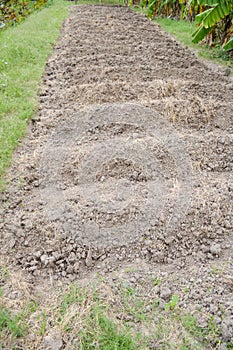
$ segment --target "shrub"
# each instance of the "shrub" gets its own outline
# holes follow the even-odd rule
[[[48,0],[27,0],[29,1],[21,0],[3,0],[1,1],[0,2],[0,27],[1,29],[5,29],[9,26],[11,26],[21,22],[29,15],[34,12],[39,10],[43,7],[48,4]]]

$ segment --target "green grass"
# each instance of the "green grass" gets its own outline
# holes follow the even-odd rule
[[[21,324],[20,323],[20,316],[16,316],[11,314],[9,310],[0,305],[0,336],[1,338],[1,334],[6,331],[6,332],[15,337],[22,337],[24,334],[24,330]]]
[[[101,306],[93,306],[86,320],[86,326],[80,333],[81,345],[80,349],[87,350],[85,349],[92,350],[100,349],[103,350],[135,350],[138,348],[131,334],[127,330],[126,328],[120,329],[116,322],[115,322],[105,315],[105,313]]]
[[[200,56],[219,64],[228,65],[233,71],[233,63],[232,58],[229,57],[225,51],[218,47],[209,47],[205,45],[201,44],[192,44],[192,33],[195,31],[196,27],[195,23],[190,22],[182,20],[179,21],[171,19],[156,17],[155,22],[159,24],[164,30],[172,35],[179,41],[185,45],[197,51]]]
[[[71,345],[72,349],[89,350],[141,350],[153,348],[168,350],[201,350],[213,348],[218,349],[222,341],[219,332],[215,324],[214,317],[210,315],[208,325],[204,328],[199,326],[194,315],[189,314],[179,307],[178,297],[174,294],[164,308],[159,307],[160,301],[152,302],[151,297],[147,299],[142,291],[130,289],[128,285],[120,282],[117,289],[112,290],[102,282],[96,286],[89,285],[85,288],[74,284],[60,289],[56,287],[49,290],[45,298],[41,297],[38,293],[30,295],[32,299],[28,298],[26,291],[28,286],[22,283],[21,290],[25,297],[23,301],[21,297],[12,302],[6,291],[13,284],[18,283],[18,276],[11,275],[3,279],[5,292],[0,291],[0,349],[16,349],[23,345],[25,349],[34,349],[34,344],[42,344],[44,337],[55,330]],[[228,349],[231,349],[231,344],[227,343]]]
[[[2,290],[0,288],[0,340],[2,335],[2,334],[6,333],[14,337],[22,337],[24,334],[24,328],[21,324],[20,321],[21,323],[20,315],[14,315],[6,308],[1,304],[1,298],[3,294]],[[1,345],[0,343],[0,347],[1,349]]]
[[[12,154],[20,139],[25,135],[28,121],[32,115],[36,112],[37,106],[36,101],[39,85],[46,60],[52,50],[53,45],[58,37],[63,19],[68,15],[67,3],[62,0],[54,0],[53,5],[45,8],[41,11],[28,17],[23,23],[0,33],[0,188],[4,185],[3,177],[5,172],[11,161]]]
[[[109,305],[100,298],[99,294],[95,289],[87,291],[87,290],[79,288],[75,285],[71,285],[68,291],[63,296],[60,308],[57,309],[58,311],[56,318],[61,330],[69,334],[71,338],[77,338],[77,348],[81,350],[95,350],[99,349],[104,350],[134,350],[138,349],[136,339],[138,335],[133,337],[129,330],[121,323],[117,322],[115,315],[111,313]]]

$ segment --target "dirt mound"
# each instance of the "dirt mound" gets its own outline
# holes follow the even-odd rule
[[[161,222],[162,216],[165,228],[161,234],[168,235],[183,217],[189,205],[192,189],[192,175],[191,160],[186,150],[186,145],[182,142],[177,133],[157,112],[139,105],[123,103],[92,107],[81,111],[70,117],[68,126],[66,121],[57,127],[45,149],[41,169],[41,189],[42,197],[47,204],[47,211],[52,220],[61,223],[61,231],[66,236],[90,246],[109,248],[116,246],[124,246],[127,241],[134,243],[140,238],[151,231],[155,221]],[[169,220],[164,212],[169,205],[170,211]],[[69,225],[67,221],[67,214],[69,218]],[[177,212],[172,211],[173,206]]]

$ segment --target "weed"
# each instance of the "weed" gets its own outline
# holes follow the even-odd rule
[[[65,332],[71,334],[75,333],[78,349],[93,349],[110,350],[119,349],[132,350],[136,349],[135,342],[128,330],[125,327],[118,325],[113,315],[110,317],[109,304],[101,302],[98,292],[94,289],[87,291],[85,289],[81,289],[74,285],[72,285],[64,295],[62,300],[59,314],[57,320],[60,325]],[[74,329],[74,325],[76,325],[75,331]]]
[[[31,300],[26,307],[24,313],[24,317],[27,317],[35,312],[36,312],[39,307],[39,305],[37,301],[35,300]]]
[[[215,344],[215,345],[217,349],[221,342],[219,336],[219,332],[217,328],[216,324],[214,320],[214,316],[212,315],[209,320],[207,328],[201,327],[196,323],[196,318],[192,315],[179,312],[178,317],[177,315],[178,318],[181,322],[184,328],[196,339],[200,341],[205,345],[210,344]]]
[[[40,335],[44,335],[46,331],[47,325],[47,315],[45,311],[44,311],[38,316],[38,320],[40,324],[40,326],[38,334]]]
[[[61,311],[60,309],[61,315],[64,315],[67,311],[69,307],[75,303],[82,304],[83,301],[85,300],[86,296],[85,294],[80,292],[80,289],[76,286],[71,284],[70,289],[64,296],[63,299],[61,306]]]
[[[154,309],[158,309],[156,308],[158,307],[160,303],[160,299],[158,298],[154,299],[154,300],[152,304],[152,306]]]
[[[1,269],[0,277],[4,280],[9,277],[10,273],[9,275],[9,271],[7,267],[6,266],[2,266]]]
[[[174,293],[166,308],[167,312],[157,308],[159,301],[158,299],[151,303],[149,308],[143,296],[138,293],[131,294],[127,288],[119,288],[117,294],[114,293],[114,304],[108,304],[106,296],[106,289],[103,295],[103,283],[101,283],[101,289],[96,287],[81,288],[75,285],[71,286],[57,298],[45,306],[39,300],[33,299],[23,307],[21,312],[14,315],[6,308],[0,307],[0,336],[7,348],[17,348],[19,342],[25,344],[25,350],[33,344],[27,342],[27,335],[31,333],[35,336],[41,336],[37,339],[42,339],[48,330],[55,327],[74,349],[91,350],[129,350],[154,348],[165,349],[199,350],[210,347],[214,344],[218,346],[221,341],[214,319],[210,317],[208,325],[204,328],[197,325],[195,317],[186,313],[178,307],[178,296]]]
[[[131,296],[136,294],[136,290],[132,288],[128,285],[126,284],[122,290],[125,295],[127,296]]]
[[[3,307],[0,303],[0,336],[3,331],[4,331],[11,335],[15,337],[22,337],[24,334],[24,328],[23,326],[19,315],[12,315],[8,309]]]
[[[195,317],[189,314],[183,316],[179,319],[181,320],[184,327],[189,333],[194,335],[199,338],[203,336],[203,329],[201,327],[197,326]]]
[[[154,286],[160,286],[162,281],[160,277],[159,277],[155,279],[152,279],[152,282]]]
[[[164,308],[165,311],[174,310],[176,306],[179,301],[179,299],[178,295],[174,294],[171,299],[168,303],[165,303]]]
[[[224,270],[221,268],[214,266],[213,267],[210,271],[210,273],[209,271],[210,276],[219,275],[221,275]]]
[[[126,273],[133,272],[135,272],[135,267],[133,266],[129,267],[128,266],[125,270]]]
[[[106,350],[135,350],[137,347],[131,335],[124,329],[119,330],[116,324],[111,320],[104,315],[103,310],[99,307],[93,306],[88,316],[86,324],[86,328],[80,332],[81,339],[80,340],[81,349],[86,349],[93,350],[97,349]]]

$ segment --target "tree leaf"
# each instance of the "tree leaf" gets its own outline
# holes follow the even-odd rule
[[[201,41],[212,29],[213,28],[206,28],[202,26],[201,26],[192,34],[193,38],[192,41],[193,43],[197,43]]]
[[[220,21],[220,19],[224,18],[225,16],[229,14],[230,10],[225,1],[222,1],[216,6],[212,8],[211,8],[209,12],[205,18],[203,18],[202,24],[205,28],[209,28],[212,27]]]
[[[202,22],[202,21],[209,13],[210,11],[211,13],[212,9],[207,9],[209,10],[206,10],[201,13],[197,15],[196,14],[196,18],[195,20],[197,24],[198,22],[198,24]]]
[[[223,47],[224,50],[227,51],[233,50],[233,36]]]

